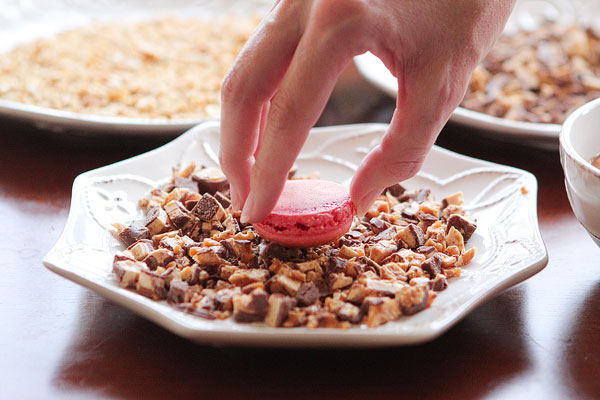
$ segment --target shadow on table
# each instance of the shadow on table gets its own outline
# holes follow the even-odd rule
[[[598,398],[600,394],[600,380],[597,375],[600,370],[600,279],[593,289],[586,296],[581,309],[574,310],[577,315],[577,324],[573,326],[573,329],[567,332],[567,336],[564,340],[563,355],[567,363],[560,363],[568,366],[568,371],[564,374],[567,385],[571,388],[582,398]],[[585,349],[582,351],[572,351],[572,349]]]
[[[401,348],[354,350],[286,350],[231,348],[217,348],[198,345],[174,335],[139,317],[90,293],[83,302],[80,329],[66,353],[54,378],[54,384],[63,390],[92,392],[119,398],[308,398],[387,398],[400,395],[414,395],[420,398],[443,397],[475,398],[484,395],[529,368],[520,308],[523,298],[523,288],[518,287],[480,307],[467,318],[440,338],[428,344]]]

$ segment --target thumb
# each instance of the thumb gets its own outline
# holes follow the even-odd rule
[[[434,114],[415,112],[415,107],[405,105],[401,108],[397,107],[387,131],[379,145],[372,149],[358,168],[353,178],[350,188],[350,194],[359,216],[363,216],[378,196],[387,187],[410,178],[417,174],[441,129],[446,119]]]

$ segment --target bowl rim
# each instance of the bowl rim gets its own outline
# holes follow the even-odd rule
[[[583,115],[596,109],[600,108],[600,97],[587,103],[574,110],[566,119],[561,128],[559,138],[560,147],[564,152],[570,158],[587,172],[600,179],[600,170],[594,166],[587,160],[586,160],[575,150],[571,141],[571,134],[575,121]]]

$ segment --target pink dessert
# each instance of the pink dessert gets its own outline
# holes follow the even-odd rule
[[[259,233],[265,239],[276,242],[288,247],[312,247],[328,243],[338,238],[348,231],[353,221],[354,207],[347,190],[344,186],[333,182],[320,180],[288,180],[277,204],[269,216],[262,221],[253,225]]]

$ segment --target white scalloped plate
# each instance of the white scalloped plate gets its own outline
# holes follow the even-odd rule
[[[467,109],[459,106],[453,113],[450,120],[458,124],[476,129],[480,134],[507,141],[548,149],[557,150],[560,125],[556,124],[523,122],[506,119]],[[532,31],[545,18],[563,23],[569,23],[576,20],[585,25],[600,28],[600,0],[517,0],[515,7],[506,27],[506,32],[512,32],[519,28]],[[353,58],[358,70],[368,81],[392,97],[397,97],[397,80],[379,59],[371,53],[366,53]]]
[[[92,290],[177,334],[198,342],[223,345],[272,346],[285,347],[327,347],[408,345],[432,340],[447,330],[484,301],[540,271],[547,264],[547,254],[538,229],[536,210],[537,181],[533,175],[524,171],[463,156],[438,147],[433,148],[418,176],[404,183],[409,188],[429,187],[438,198],[460,190],[464,192],[467,210],[478,219],[478,229],[468,244],[478,248],[476,259],[465,268],[461,277],[450,280],[448,289],[440,293],[430,309],[371,330],[358,327],[347,330],[270,328],[261,324],[237,324],[232,321],[207,321],[175,310],[163,301],[157,302],[120,287],[111,274],[113,253],[122,247],[108,231],[110,223],[131,221],[142,216],[135,201],[157,183],[169,178],[172,165],[194,161],[206,165],[216,165],[219,142],[219,124],[206,121],[163,147],[121,162],[84,173],[75,179],[70,213],[64,232],[44,260],[44,265],[51,270]],[[323,178],[348,184],[356,167],[367,151],[379,142],[387,128],[385,124],[364,124],[313,129],[298,160],[299,172],[306,174],[319,169]]]
[[[209,19],[215,15],[253,15],[266,13],[272,5],[274,0],[107,0],[82,1],[62,0],[4,0],[0,9],[0,55],[20,44],[32,41],[38,38],[51,36],[61,31],[94,23],[132,22],[164,16],[198,17],[204,19]],[[55,109],[0,99],[0,117],[4,116],[28,122],[48,132],[63,133],[80,136],[122,136],[174,137],[204,120],[196,119],[136,118],[102,116]]]

